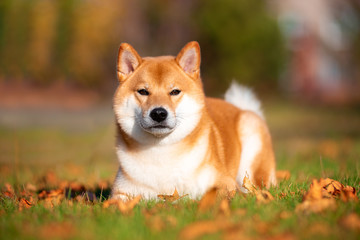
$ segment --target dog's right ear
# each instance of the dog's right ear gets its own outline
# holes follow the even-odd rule
[[[142,62],[142,59],[131,45],[126,43],[122,43],[120,46],[118,54],[117,67],[117,75],[120,82],[122,82],[130,76]]]

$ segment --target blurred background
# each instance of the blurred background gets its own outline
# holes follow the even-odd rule
[[[188,41],[196,40],[200,43],[202,54],[202,73],[206,94],[220,98],[233,79],[254,88],[264,103],[264,107],[273,136],[278,157],[284,152],[284,159],[297,152],[305,153],[307,149],[316,155],[327,153],[334,158],[359,147],[360,127],[359,107],[360,97],[360,2],[356,0],[267,0],[131,0],[0,0],[0,161],[3,173],[14,174],[8,169],[29,169],[30,164],[60,168],[66,165],[92,163],[88,170],[98,178],[115,175],[114,134],[111,98],[117,85],[115,67],[118,48],[121,42],[128,42],[143,56],[166,55],[176,55]],[[99,161],[109,167],[102,171],[97,164]],[[60,166],[56,163],[67,163]]]

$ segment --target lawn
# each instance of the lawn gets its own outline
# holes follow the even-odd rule
[[[267,100],[264,105],[265,112],[273,138],[278,170],[288,170],[291,175],[289,179],[282,179],[277,187],[268,189],[273,199],[262,203],[255,194],[242,195],[238,193],[232,198],[216,198],[204,211],[201,202],[184,197],[176,201],[162,200],[149,202],[141,201],[125,210],[115,204],[108,206],[109,189],[117,171],[117,163],[114,147],[114,133],[113,116],[110,108],[96,108],[74,112],[62,110],[49,112],[44,110],[26,112],[20,111],[0,110],[0,239],[160,239],[191,239],[197,236],[204,239],[360,239],[360,203],[355,200],[344,201],[337,197],[334,204],[317,212],[295,210],[301,203],[313,179],[331,178],[345,185],[354,187],[359,198],[360,142],[360,113],[359,109],[303,105],[281,100]]]

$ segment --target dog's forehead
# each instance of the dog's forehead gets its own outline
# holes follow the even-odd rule
[[[156,81],[158,85],[167,82],[168,84],[169,80],[176,80],[177,77],[179,73],[179,68],[176,63],[174,57],[168,56],[162,56],[164,57],[144,58],[143,57],[143,62],[141,68],[139,72],[140,77],[144,80],[148,79],[152,81]]]

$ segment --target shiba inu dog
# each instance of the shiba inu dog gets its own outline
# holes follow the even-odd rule
[[[112,198],[123,198],[140,195],[145,199],[156,198],[158,194],[172,194],[175,189],[181,194],[188,194],[193,198],[197,198],[213,187],[230,190],[239,189],[246,192],[241,183],[246,175],[255,185],[268,187],[276,183],[275,172],[275,161],[270,134],[262,115],[259,102],[250,90],[234,83],[225,94],[226,101],[205,97],[200,76],[200,48],[198,42],[189,42],[176,57],[171,56],[149,57],[141,58],[131,45],[125,43],[121,44],[118,55],[117,70],[119,85],[114,95],[113,106],[116,118],[117,134],[116,148],[120,166],[112,190]]]

